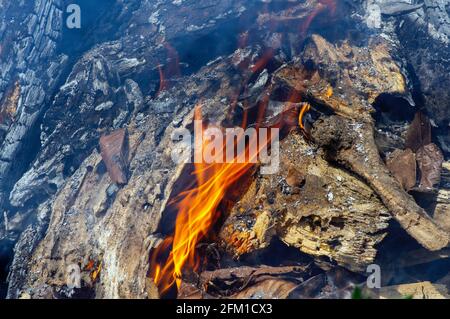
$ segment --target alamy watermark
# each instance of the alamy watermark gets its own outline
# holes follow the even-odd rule
[[[260,172],[265,175],[278,173],[279,169],[279,128],[227,128],[223,129],[213,126],[203,129],[203,122],[200,120],[194,120],[194,138],[188,129],[184,128],[180,128],[175,130],[172,135],[172,142],[171,157],[174,162],[178,164],[183,163],[202,163],[206,164],[229,163],[261,163]]]
[[[79,5],[75,4],[71,4],[67,6],[66,11],[69,14],[66,20],[66,24],[67,28],[72,29],[80,29],[81,27],[81,9]]]
[[[381,268],[379,265],[375,264],[371,264],[367,266],[366,272],[371,274],[367,277],[366,284],[368,288],[372,289],[376,288],[377,289],[381,288]]]

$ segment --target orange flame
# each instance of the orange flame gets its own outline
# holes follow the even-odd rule
[[[231,187],[253,167],[260,152],[272,142],[273,137],[269,136],[266,141],[257,141],[257,134],[251,136],[250,140],[245,149],[245,160],[242,164],[236,161],[237,156],[233,162],[223,162],[223,157],[225,153],[225,143],[222,150],[214,154],[215,160],[210,165],[200,161],[194,164],[195,168],[192,174],[196,177],[196,187],[180,193],[171,203],[175,202],[178,213],[175,224],[175,232],[173,237],[166,238],[153,252],[150,267],[151,271],[150,275],[158,287],[161,294],[165,294],[174,284],[179,288],[181,284],[181,280],[183,269],[188,268],[194,271],[198,270],[200,263],[196,251],[197,246],[209,233],[218,216],[218,207]],[[296,94],[293,94],[290,102],[286,104],[285,111],[288,119],[293,110],[291,104],[298,98]],[[305,102],[298,117],[299,125],[303,129],[302,120],[303,116],[310,108],[309,104]],[[202,159],[210,141],[202,138],[201,146],[198,150]],[[194,120],[202,120],[201,108],[196,106]],[[289,126],[290,122],[282,118],[276,127]],[[249,145],[257,145],[255,153],[249,150]],[[237,144],[241,138],[245,136],[238,136]],[[202,134],[206,129],[202,127]],[[165,256],[170,249],[169,256]]]
[[[268,63],[273,57],[275,52],[274,51],[272,48],[269,48],[257,62],[251,67],[251,71],[254,73],[261,71]]]
[[[159,93],[165,90],[167,85],[163,69],[161,65],[158,65],[158,70],[159,74],[160,82],[159,88],[156,95],[159,95]]]
[[[298,121],[300,127],[304,132],[305,128],[303,124],[303,118],[304,116],[311,108],[310,104],[306,102],[307,103],[304,103],[301,109],[299,114]]]
[[[178,195],[175,199],[180,201],[176,204],[178,211],[175,226],[175,234],[162,242],[156,249],[152,255],[151,266],[152,276],[162,295],[174,284],[180,287],[183,268],[187,266],[194,271],[199,268],[199,260],[196,254],[196,247],[200,241],[206,237],[217,217],[218,207],[230,187],[255,165],[256,158],[262,149],[266,147],[273,137],[269,136],[268,141],[258,142],[256,135],[252,135],[246,147],[246,157],[244,162],[240,163],[236,161],[224,163],[223,158],[225,151],[214,153],[215,159],[212,164],[207,164],[202,161],[195,164],[194,174],[197,182],[197,186]],[[158,261],[171,245],[171,251],[163,267]],[[204,155],[205,150],[208,146],[209,141],[203,140],[200,152]],[[198,106],[195,111],[195,120],[201,120],[201,110]],[[249,151],[249,145],[258,145],[256,153]],[[238,136],[238,139],[246,137]]]
[[[329,16],[331,17],[335,15],[337,10],[337,6],[335,0],[319,0],[318,5],[313,11],[306,19],[301,26],[300,31],[303,36],[309,28],[314,19],[321,13],[327,11],[328,11]]]
[[[162,296],[175,285],[179,288],[182,280],[183,270],[197,271],[200,265],[200,261],[196,249],[199,243],[207,237],[218,216],[219,206],[232,186],[236,184],[256,163],[256,159],[262,150],[272,142],[272,135],[262,143],[257,138],[257,134],[251,137],[249,143],[246,143],[245,154],[246,159],[243,163],[223,161],[225,142],[222,150],[213,155],[218,159],[211,164],[207,164],[202,161],[194,163],[194,170],[191,174],[195,176],[196,186],[179,194],[174,200],[178,212],[175,223],[175,230],[173,236],[168,237],[152,252],[150,264],[150,276],[158,287]],[[290,127],[298,125],[304,131],[303,117],[310,109],[310,104],[304,103],[297,118],[297,113],[293,114],[292,104],[297,103],[300,98],[297,93],[293,93],[285,109],[287,117],[279,120],[278,127]],[[336,5],[334,0],[319,0],[319,4],[315,11],[305,20],[301,27],[302,35],[307,30],[315,17],[327,9],[332,16],[336,11]],[[276,50],[269,48],[257,62],[248,67],[252,73],[257,73],[264,69],[274,56]],[[260,101],[257,114],[256,131],[260,128],[269,100],[270,94],[266,94],[267,98]],[[200,147],[196,147],[196,156],[203,157],[211,141],[201,138]],[[165,70],[160,69],[160,89],[158,93],[166,88]],[[240,48],[247,44],[249,34],[242,34],[239,43]],[[178,66],[178,57],[171,48],[166,48],[173,57],[174,65]],[[194,120],[202,120],[200,107],[196,107]],[[248,119],[248,112],[244,111],[242,127],[246,127]],[[256,145],[256,152],[250,152],[249,145]],[[234,110],[238,94],[235,100],[230,109]],[[238,142],[245,136],[238,136]],[[245,79],[243,87],[248,83]],[[202,127],[202,135],[206,128]],[[243,154],[237,154],[237,158]]]
[[[167,58],[168,64],[163,67],[162,65],[158,65],[158,70],[159,74],[160,82],[159,88],[156,94],[157,97],[164,90],[168,89],[168,84],[167,80],[172,77],[177,77],[181,76],[180,63],[178,52],[169,43],[165,42],[164,46],[167,52]]]

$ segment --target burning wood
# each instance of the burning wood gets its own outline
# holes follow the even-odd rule
[[[194,188],[182,192],[174,199],[178,212],[176,220],[174,236],[166,239],[154,253],[151,267],[155,270],[152,275],[162,294],[175,283],[180,288],[183,268],[189,267],[194,270],[198,270],[199,260],[195,253],[197,245],[210,231],[217,217],[219,205],[225,198],[227,193],[254,165],[261,154],[267,155],[267,151],[273,140],[278,138],[278,129],[270,134],[264,133],[266,128],[251,129],[248,134],[243,131],[234,131],[231,139],[220,140],[220,128],[215,128],[215,136],[210,136],[209,128],[203,128],[201,110],[198,106],[195,111],[194,121],[196,126],[200,126],[195,137],[195,146],[194,163],[195,169],[193,173],[196,177],[196,183]],[[158,259],[170,246],[171,250],[169,256],[164,264],[159,264]],[[249,140],[247,144],[245,140],[247,136]],[[244,120],[243,126],[247,125]]]
[[[281,166],[278,174],[257,177],[249,189],[232,210],[221,231],[220,236],[227,252],[238,258],[249,253],[269,247],[274,237],[278,237],[287,244],[297,248],[306,253],[316,256],[328,256],[347,268],[357,271],[361,271],[374,260],[376,252],[375,246],[385,237],[389,218],[388,212],[371,189],[343,169],[330,167],[323,155],[310,145],[297,133],[289,136],[280,143]]]
[[[379,38],[369,38],[367,47],[361,48],[353,45],[347,40],[337,47],[319,35],[312,35],[301,55],[303,64],[280,69],[277,73],[276,77],[290,87],[302,93],[318,104],[326,105],[336,113],[345,117],[370,119],[370,115],[373,110],[371,105],[380,94],[389,94],[409,97],[404,76],[399,66],[395,61],[390,53],[392,49],[387,42]]]

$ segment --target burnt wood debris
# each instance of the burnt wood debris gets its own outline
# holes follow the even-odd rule
[[[376,298],[450,298],[450,132],[450,0],[253,0],[120,0],[94,1],[47,0],[21,1],[0,0],[0,298],[350,298],[355,286],[362,286],[364,294]],[[184,266],[182,273],[166,291],[157,282],[156,251],[168,258],[171,248],[167,241],[177,232],[177,200],[195,186],[195,165],[173,161],[174,138],[183,128],[192,132],[198,109],[206,122],[221,127],[279,127],[279,170],[272,174],[260,174],[257,163],[227,189],[214,214],[214,220],[195,247],[196,265]],[[364,289],[369,265],[376,264],[382,270],[381,289]],[[78,3],[82,19],[80,26],[66,24],[72,3]]]

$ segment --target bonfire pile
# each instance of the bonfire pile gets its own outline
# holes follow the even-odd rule
[[[164,4],[150,16],[155,46],[142,45],[141,49],[128,51],[129,42],[108,42],[88,53],[74,68],[67,84],[60,89],[55,103],[71,102],[86,66],[121,98],[113,103],[102,97],[93,112],[100,118],[80,137],[92,142],[92,147],[80,148],[79,153],[60,156],[71,159],[75,167],[54,169],[39,164],[60,142],[50,133],[33,167],[10,193],[13,202],[28,192],[23,182],[44,175],[47,182],[64,170],[63,182],[55,177],[57,188],[35,207],[45,219],[23,232],[16,248],[31,242],[32,249],[16,255],[10,278],[10,296],[40,298],[50,297],[229,298],[310,298],[349,297],[356,286],[365,284],[368,266],[376,263],[382,270],[381,289],[366,292],[378,296],[447,296],[448,274],[439,271],[432,276],[420,266],[447,261],[450,229],[450,165],[443,137],[446,133],[416,97],[422,94],[396,30],[400,17],[412,15],[423,7],[408,5],[386,6],[378,16],[365,5],[329,0],[289,1],[285,4],[267,0],[256,5],[224,1],[209,13],[193,0],[180,5]],[[279,144],[258,145],[257,151],[278,152],[279,169],[270,174],[261,174],[261,162],[203,164],[172,161],[182,131],[195,132],[195,121],[202,121],[201,132],[212,127],[222,131],[228,128],[278,128]],[[79,265],[80,279],[72,283],[66,265]],[[55,125],[64,134],[81,134],[78,127]],[[205,42],[212,40],[221,53],[213,56]],[[143,42],[141,27],[128,30]],[[202,144],[190,154],[204,152],[208,145]],[[187,15],[198,22],[191,25],[181,18]]]

